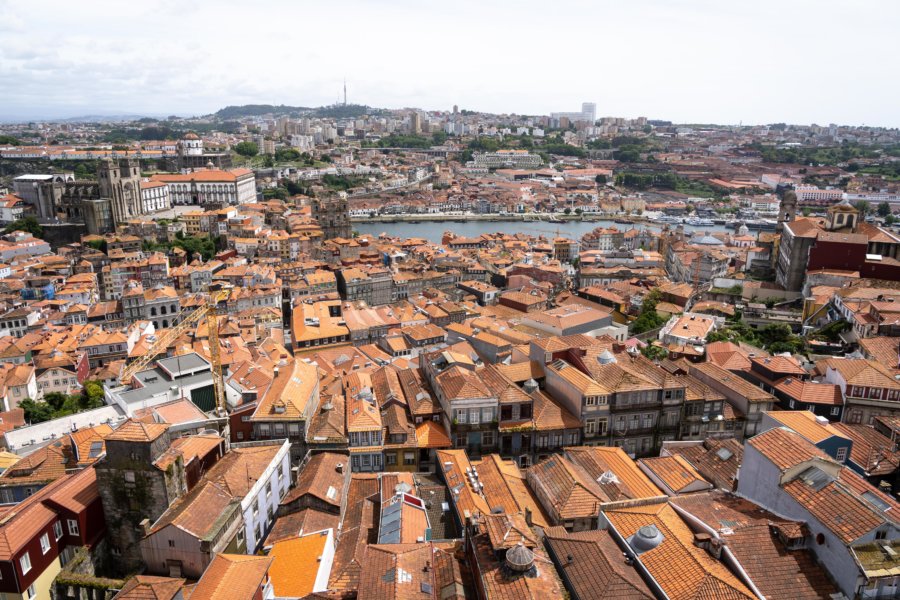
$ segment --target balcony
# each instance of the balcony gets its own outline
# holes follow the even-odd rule
[[[463,433],[481,431],[495,431],[498,429],[498,425],[497,421],[481,422],[476,424],[468,423],[460,423],[454,420],[452,427],[452,431],[455,433]]]
[[[656,429],[656,425],[652,425],[648,426],[630,427],[619,428],[613,427],[611,431],[613,437],[628,437],[633,436],[646,435],[654,433]]]
[[[657,409],[662,406],[662,402],[658,398],[651,401],[642,402],[620,403],[614,402],[609,405],[611,412],[618,412],[633,411],[651,409]]]

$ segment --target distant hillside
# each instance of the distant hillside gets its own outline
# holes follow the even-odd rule
[[[381,114],[382,110],[363,105],[354,104],[325,106],[316,108],[282,105],[251,104],[253,105],[227,106],[213,114],[219,119],[225,120],[251,116],[258,116],[270,114],[277,116],[298,116],[305,114],[318,117],[335,118],[353,118],[365,115]]]
[[[214,113],[215,116],[224,120],[250,116],[258,116],[267,114],[282,115],[298,115],[301,113],[309,112],[312,108],[304,107],[283,105],[249,104],[250,105],[228,106]]]

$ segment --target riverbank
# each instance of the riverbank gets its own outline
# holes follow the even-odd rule
[[[543,213],[529,213],[525,215],[511,214],[466,214],[458,215],[436,214],[427,214],[379,215],[372,217],[351,217],[351,223],[406,223],[437,222],[456,223],[479,222],[516,222],[554,224],[576,222],[605,222],[623,224],[631,224],[650,223],[650,220],[641,216],[634,216],[612,219],[608,216],[596,214],[571,215]]]
[[[571,219],[556,222],[544,221],[498,220],[494,214],[495,219],[473,219],[457,222],[450,218],[425,220],[422,215],[414,218],[396,219],[390,222],[365,219],[354,222],[352,228],[362,236],[371,236],[376,237],[382,234],[404,238],[423,238],[434,243],[440,243],[444,232],[450,231],[461,237],[476,237],[485,233],[501,233],[510,234],[523,233],[535,236],[554,237],[558,235],[578,240],[585,234],[598,227],[616,227],[621,230],[636,229],[648,229],[658,232],[663,224],[651,221],[622,224],[606,219],[591,220]],[[685,232],[698,232],[726,231],[725,227],[720,225],[706,227],[684,226]]]

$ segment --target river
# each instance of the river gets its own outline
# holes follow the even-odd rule
[[[461,237],[476,237],[481,234],[500,232],[509,234],[520,233],[535,235],[556,236],[557,229],[561,236],[579,240],[586,233],[598,227],[615,227],[621,230],[627,230],[633,228],[648,228],[659,231],[663,225],[654,223],[618,224],[610,220],[601,221],[569,221],[560,223],[511,221],[471,221],[460,223],[451,221],[414,223],[410,222],[383,223],[375,222],[354,222],[351,227],[362,236],[377,236],[383,233],[404,238],[421,237],[435,243],[440,243],[444,232],[451,231]],[[727,231],[724,225],[698,226],[683,225],[686,232],[704,232]]]

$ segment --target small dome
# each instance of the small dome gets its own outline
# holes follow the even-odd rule
[[[525,572],[532,568],[534,561],[534,553],[520,542],[517,545],[507,550],[505,558],[506,564],[511,570],[519,572]]]
[[[645,525],[638,529],[636,533],[627,540],[634,551],[639,554],[643,553],[657,547],[664,539],[662,534],[655,525]]]
[[[198,140],[199,138],[195,133],[191,132],[189,132],[182,138],[185,140]]]
[[[609,349],[605,349],[598,357],[598,361],[602,364],[610,364],[618,362],[612,353],[611,353]]]
[[[698,238],[694,238],[692,241],[693,243],[703,245],[725,245],[722,241],[708,233]]]

